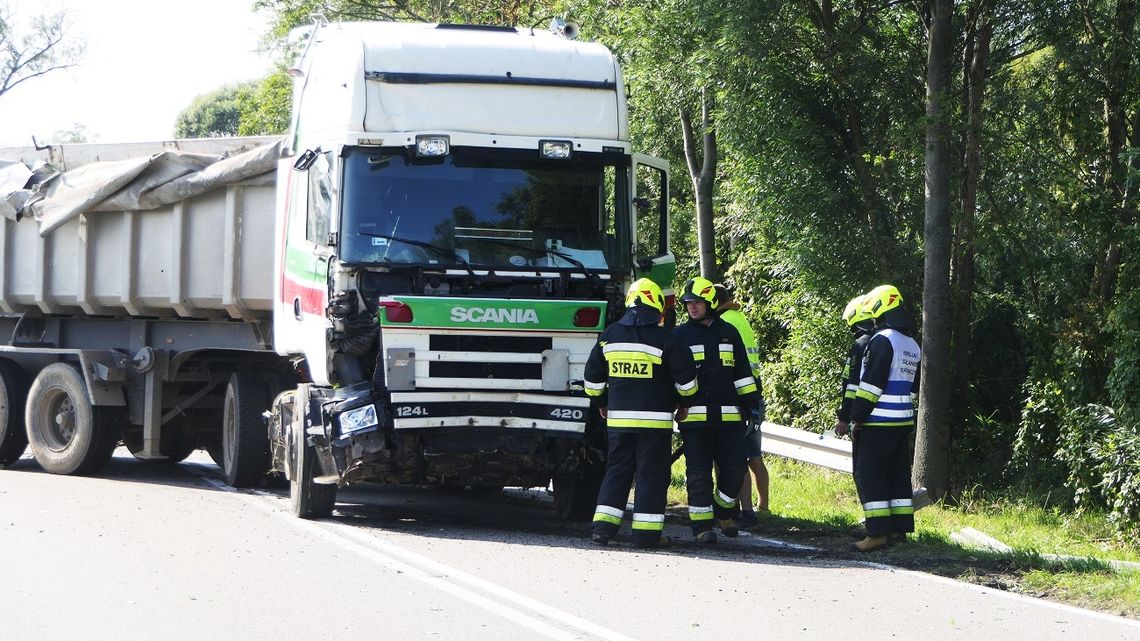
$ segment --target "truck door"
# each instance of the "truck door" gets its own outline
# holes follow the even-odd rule
[[[667,323],[671,321],[675,313],[674,282],[676,274],[675,259],[669,248],[669,166],[668,161],[643,154],[633,154],[634,178],[633,182],[635,250],[635,263],[639,277],[648,277],[661,287],[666,297]]]
[[[287,218],[286,242],[282,281],[283,315],[275,323],[276,340],[285,345],[290,353],[304,355],[313,381],[318,384],[327,384],[327,345],[326,341],[329,265],[333,250],[329,243],[330,223],[335,207],[335,181],[333,153],[317,151],[305,170],[295,170]]]

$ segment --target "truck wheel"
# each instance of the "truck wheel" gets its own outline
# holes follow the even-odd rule
[[[260,483],[269,471],[269,446],[267,429],[262,414],[268,406],[264,381],[255,374],[239,372],[232,374],[228,382],[223,408],[222,451],[223,469],[228,484],[236,488],[252,487]]]
[[[600,466],[589,466],[583,470],[581,476],[575,477],[558,477],[553,479],[553,488],[555,508],[559,516],[564,520],[581,522],[591,520],[596,508],[598,495],[604,473],[604,468]]]
[[[24,410],[28,388],[27,376],[19,367],[8,361],[0,361],[0,467],[11,465],[22,456],[28,445],[27,432],[24,422]]]
[[[43,369],[35,379],[29,391],[25,416],[28,440],[36,460],[46,471],[57,474],[80,475],[96,473],[109,461],[119,441],[118,425],[109,411],[117,408],[97,408],[91,404],[82,375],[75,367],[65,363],[54,363]]]
[[[318,484],[313,481],[316,459],[315,448],[307,443],[303,435],[296,436],[293,444],[295,463],[293,478],[290,482],[290,500],[293,513],[300,518],[313,519],[328,517],[335,506],[337,490],[336,484]]]

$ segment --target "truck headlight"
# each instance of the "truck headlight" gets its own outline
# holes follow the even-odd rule
[[[416,144],[416,155],[420,157],[439,157],[446,156],[449,152],[449,136],[443,135],[418,135],[415,140]]]
[[[375,405],[370,404],[365,406],[345,411],[339,415],[338,419],[341,435],[347,435],[368,428],[378,426],[378,420]]]
[[[572,158],[572,145],[571,141],[550,140],[540,140],[540,154],[542,158],[559,160]]]

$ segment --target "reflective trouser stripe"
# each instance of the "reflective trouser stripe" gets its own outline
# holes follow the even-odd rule
[[[597,505],[593,520],[595,522],[605,522],[620,526],[624,512],[620,509],[605,505]]]
[[[664,514],[633,513],[632,529],[637,530],[662,531],[664,523]]]
[[[914,513],[912,499],[896,499],[889,502],[890,507],[889,510],[891,515],[905,515]]]
[[[879,517],[884,516],[888,516],[892,513],[891,510],[890,501],[871,501],[863,504],[864,513],[867,518]]]
[[[703,507],[699,507],[689,506],[689,517],[691,521],[710,521],[714,519],[713,506]]]
[[[731,509],[736,506],[737,500],[735,497],[729,497],[719,490],[714,494],[714,501],[722,507]]]

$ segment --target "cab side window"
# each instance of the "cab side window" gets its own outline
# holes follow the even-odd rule
[[[667,251],[667,230],[663,226],[665,215],[666,176],[664,172],[656,168],[645,165],[637,165],[636,196],[634,203],[636,219],[636,232],[635,247],[638,258],[650,258],[664,255]]]
[[[320,153],[307,173],[308,179],[308,202],[306,226],[306,238],[314,243],[322,245],[327,244],[333,207],[334,178],[332,172],[332,152]]]

